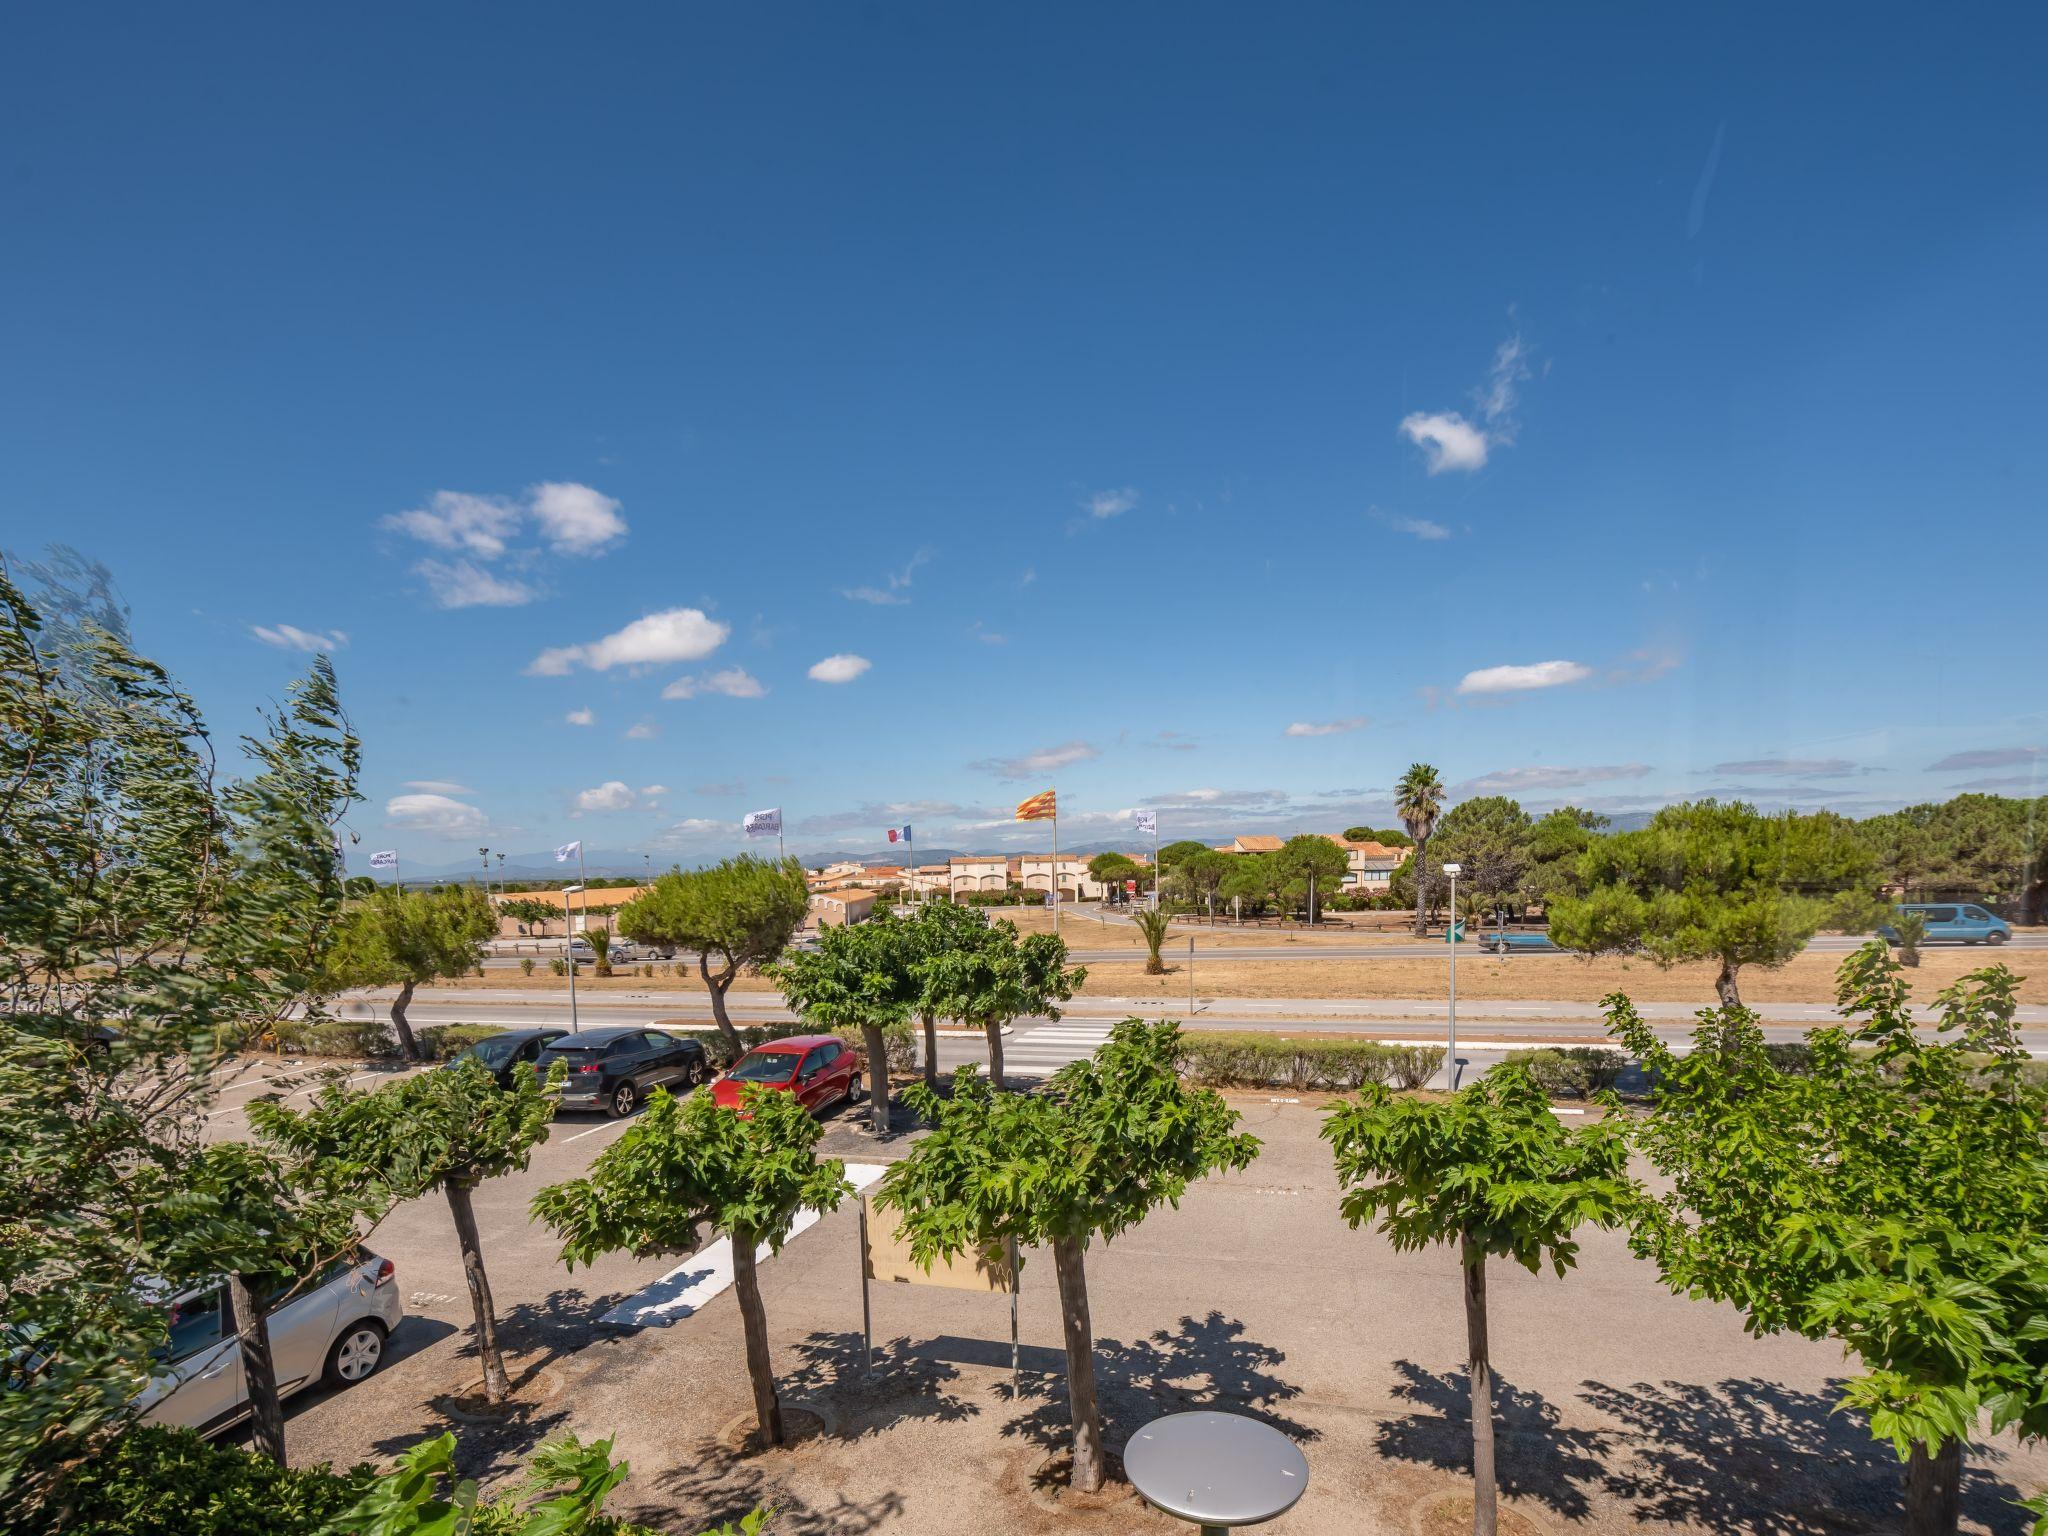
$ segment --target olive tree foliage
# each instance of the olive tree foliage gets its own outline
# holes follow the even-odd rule
[[[696,871],[673,869],[617,914],[618,931],[627,938],[697,951],[700,973],[709,992],[714,1020],[735,1056],[744,1048],[726,1009],[725,994],[743,969],[767,967],[777,959],[802,925],[808,912],[809,895],[802,865],[794,857],[774,861],[742,855]]]
[[[1059,1004],[1068,1000],[1085,979],[1085,967],[1066,968],[1068,947],[1058,935],[1041,933],[1021,936],[1014,922],[999,920],[971,928],[963,924],[946,932],[950,942],[933,949],[916,963],[920,1010],[930,1016],[954,1018],[983,1027],[988,1045],[990,1079],[1000,1087],[1003,1082],[1002,1029],[1020,1016],[1059,1017]]]
[[[1611,1117],[1569,1128],[1551,1110],[1549,1099],[1525,1065],[1510,1058],[1462,1091],[1438,1101],[1395,1096],[1382,1084],[1365,1084],[1356,1100],[1332,1105],[1321,1133],[1331,1143],[1346,1219],[1354,1228],[1373,1221],[1398,1251],[1454,1242],[1459,1245],[1466,1317],[1475,1477],[1475,1534],[1493,1536],[1497,1520],[1492,1384],[1485,1265],[1489,1258],[1510,1258],[1534,1274],[1549,1266],[1560,1278],[1576,1264],[1578,1229],[1618,1225],[1632,1208],[1633,1187],[1627,1176],[1628,1147],[1613,1096],[1603,1096]]]
[[[918,924],[885,912],[865,922],[823,928],[815,952],[791,952],[766,972],[781,990],[788,1005],[806,1022],[828,1030],[859,1029],[863,1038],[870,1084],[871,1125],[878,1135],[890,1130],[890,1102],[885,1030],[910,1018],[921,994],[913,969],[918,958]]]
[[[1176,1205],[1189,1184],[1220,1170],[1241,1170],[1255,1160],[1260,1142],[1235,1128],[1239,1118],[1216,1092],[1188,1087],[1179,1077],[1180,1028],[1131,1019],[1119,1024],[1093,1058],[1063,1067],[1043,1094],[1017,1095],[996,1091],[969,1068],[959,1070],[949,1099],[918,1084],[905,1097],[934,1128],[885,1174],[876,1207],[898,1213],[914,1259],[928,1268],[941,1259],[1000,1252],[1010,1243],[1051,1245],[1059,1288],[1072,1422],[1072,1483],[1083,1491],[1100,1488],[1105,1472],[1084,1261],[1089,1243],[1116,1238],[1161,1203]]]
[[[1738,972],[1745,966],[1779,967],[1789,960],[1824,926],[1866,930],[1880,917],[1872,858],[1846,820],[1830,813],[1764,815],[1745,803],[1704,800],[1665,807],[1642,829],[1595,839],[1578,866],[1582,893],[1558,898],[1550,910],[1550,935],[1560,946],[1582,952],[1643,953],[1661,966],[1704,960],[1718,965],[1716,988],[1721,1004],[1739,1007]]]
[[[693,1253],[703,1227],[730,1239],[759,1437],[765,1444],[780,1445],[785,1440],[756,1268],[758,1249],[779,1252],[800,1210],[832,1211],[852,1192],[841,1160],[814,1157],[823,1129],[794,1095],[750,1084],[743,1088],[739,1115],[719,1107],[705,1091],[680,1100],[657,1088],[640,1116],[596,1158],[586,1176],[544,1188],[532,1200],[533,1215],[563,1240],[562,1259],[571,1268],[618,1250],[641,1256]]]
[[[1898,963],[1875,941],[1843,962],[1836,997],[1849,1023],[1810,1032],[1811,1065],[1794,1074],[1772,1066],[1756,1016],[1732,1005],[1702,1013],[1690,1053],[1673,1052],[1618,993],[1607,1000],[1610,1030],[1640,1058],[1655,1087],[1651,1111],[1632,1133],[1636,1145],[1669,1186],[1634,1222],[1632,1246],[1655,1261],[1672,1290],[1737,1306],[1749,1331],[1836,1339],[1861,1365],[1841,1399],[1906,1461],[1907,1529],[1916,1536],[1956,1529],[1961,1466],[1981,1421],[2034,1438],[2048,1433],[2048,1086],[2027,1080],[2028,1055],[2013,1025],[2017,979],[2001,965],[1971,973],[1938,995],[1939,1040],[1916,1032]]]
[[[557,1061],[545,1082],[533,1071],[514,1072],[509,1090],[475,1059],[465,1059],[364,1092],[329,1083],[303,1112],[275,1102],[251,1104],[249,1114],[259,1136],[302,1157],[356,1168],[367,1183],[397,1199],[411,1199],[438,1188],[448,1200],[472,1307],[486,1399],[497,1403],[511,1391],[496,1334],[494,1304],[472,1203],[473,1190],[486,1180],[526,1168],[534,1147],[546,1139],[566,1069]]]
[[[497,916],[488,898],[474,886],[458,885],[423,892],[386,887],[347,908],[327,958],[321,989],[329,995],[354,986],[397,986],[389,1013],[402,1056],[409,1061],[422,1058],[406,1014],[417,986],[468,975],[483,960],[485,941],[497,931]]]

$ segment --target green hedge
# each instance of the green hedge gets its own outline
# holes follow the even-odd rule
[[[354,1504],[375,1479],[375,1469],[362,1465],[338,1475],[325,1466],[289,1470],[232,1446],[212,1446],[187,1430],[141,1425],[126,1430],[99,1454],[79,1464],[58,1489],[53,1508],[12,1512],[9,1525],[27,1536],[55,1536],[59,1532],[91,1532],[98,1536],[311,1536]]]
[[[1627,1057],[1620,1052],[1594,1047],[1578,1046],[1511,1051],[1506,1059],[1526,1066],[1540,1087],[1554,1097],[1589,1098],[1593,1093],[1614,1088],[1627,1064]]]
[[[499,1024],[453,1024],[428,1026],[415,1030],[415,1037],[425,1057],[431,1060],[449,1060],[476,1042],[509,1032],[506,1025]]]
[[[1181,1070],[1192,1082],[1220,1086],[1282,1087],[1307,1090],[1352,1091],[1365,1082],[1385,1083],[1403,1091],[1421,1087],[1442,1065],[1445,1053],[1441,1048],[1396,1046],[1367,1041],[1295,1038],[1249,1032],[1242,1033],[1191,1031],[1182,1036]]]
[[[903,1020],[885,1027],[882,1031],[888,1068],[891,1073],[906,1074],[915,1070],[915,1032],[909,1021]],[[865,1033],[857,1027],[841,1027],[831,1032],[857,1052],[866,1053]]]

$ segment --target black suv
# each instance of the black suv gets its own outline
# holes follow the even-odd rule
[[[702,1043],[650,1028],[609,1027],[562,1036],[543,1051],[536,1065],[544,1077],[556,1060],[567,1063],[568,1075],[559,1105],[564,1109],[603,1109],[616,1118],[630,1114],[652,1088],[659,1086],[687,1089],[705,1081],[711,1073]]]
[[[501,1088],[511,1090],[515,1070],[532,1068],[544,1050],[555,1040],[566,1036],[567,1031],[557,1028],[507,1031],[476,1041],[445,1063],[449,1068],[465,1060],[475,1060],[493,1073]]]

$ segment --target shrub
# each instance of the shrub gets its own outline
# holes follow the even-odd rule
[[[1418,1087],[1441,1067],[1444,1053],[1440,1048],[1393,1046],[1381,1042],[1287,1037],[1259,1033],[1193,1032],[1182,1035],[1181,1071],[1198,1084],[1288,1088],[1316,1091],[1350,1092],[1366,1082],[1387,1083],[1402,1091]]]
[[[694,1027],[679,1027],[657,1021],[656,1027],[680,1039],[696,1040],[704,1047],[709,1064],[716,1070],[722,1070],[738,1059],[726,1042],[722,1032]],[[744,1026],[738,1029],[742,1052],[766,1041],[814,1031],[800,1023],[793,1022]]]
[[[534,957],[528,956],[520,959],[520,969],[525,976],[532,976],[536,968],[536,962]]]
[[[506,1032],[504,1025],[466,1024],[425,1026],[415,1033],[424,1056],[430,1060],[448,1060],[476,1042]]]
[[[566,977],[569,972],[568,962],[561,958],[554,958],[549,961],[551,974],[560,977]]]
[[[1539,1088],[1552,1097],[1588,1098],[1596,1092],[1614,1088],[1626,1064],[1626,1058],[1618,1052],[1596,1047],[1579,1046],[1512,1051],[1506,1059],[1526,1066]]]
[[[649,978],[653,978],[656,973],[655,966],[651,963],[645,963],[640,968],[640,974],[644,977]]]
[[[291,1470],[232,1446],[213,1446],[187,1430],[140,1424],[124,1431],[100,1454],[80,1462],[58,1489],[51,1508],[36,1512],[12,1511],[9,1525],[29,1536],[67,1530],[107,1536],[312,1536],[355,1503],[376,1479],[375,1469],[361,1465],[339,1476],[323,1465]]]
[[[289,1035],[289,1048],[310,1055],[365,1060],[381,1059],[395,1055],[396,1047],[385,1020],[335,1020],[296,1024]]]

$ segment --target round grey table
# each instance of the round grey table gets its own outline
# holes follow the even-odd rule
[[[1151,1504],[1218,1536],[1227,1528],[1256,1524],[1276,1517],[1295,1505],[1307,1487],[1308,1468],[1304,1455],[1288,1437],[1256,1419],[1214,1410],[1172,1414],[1153,1421],[1134,1435],[1124,1451],[1125,1472],[1131,1483]]]

